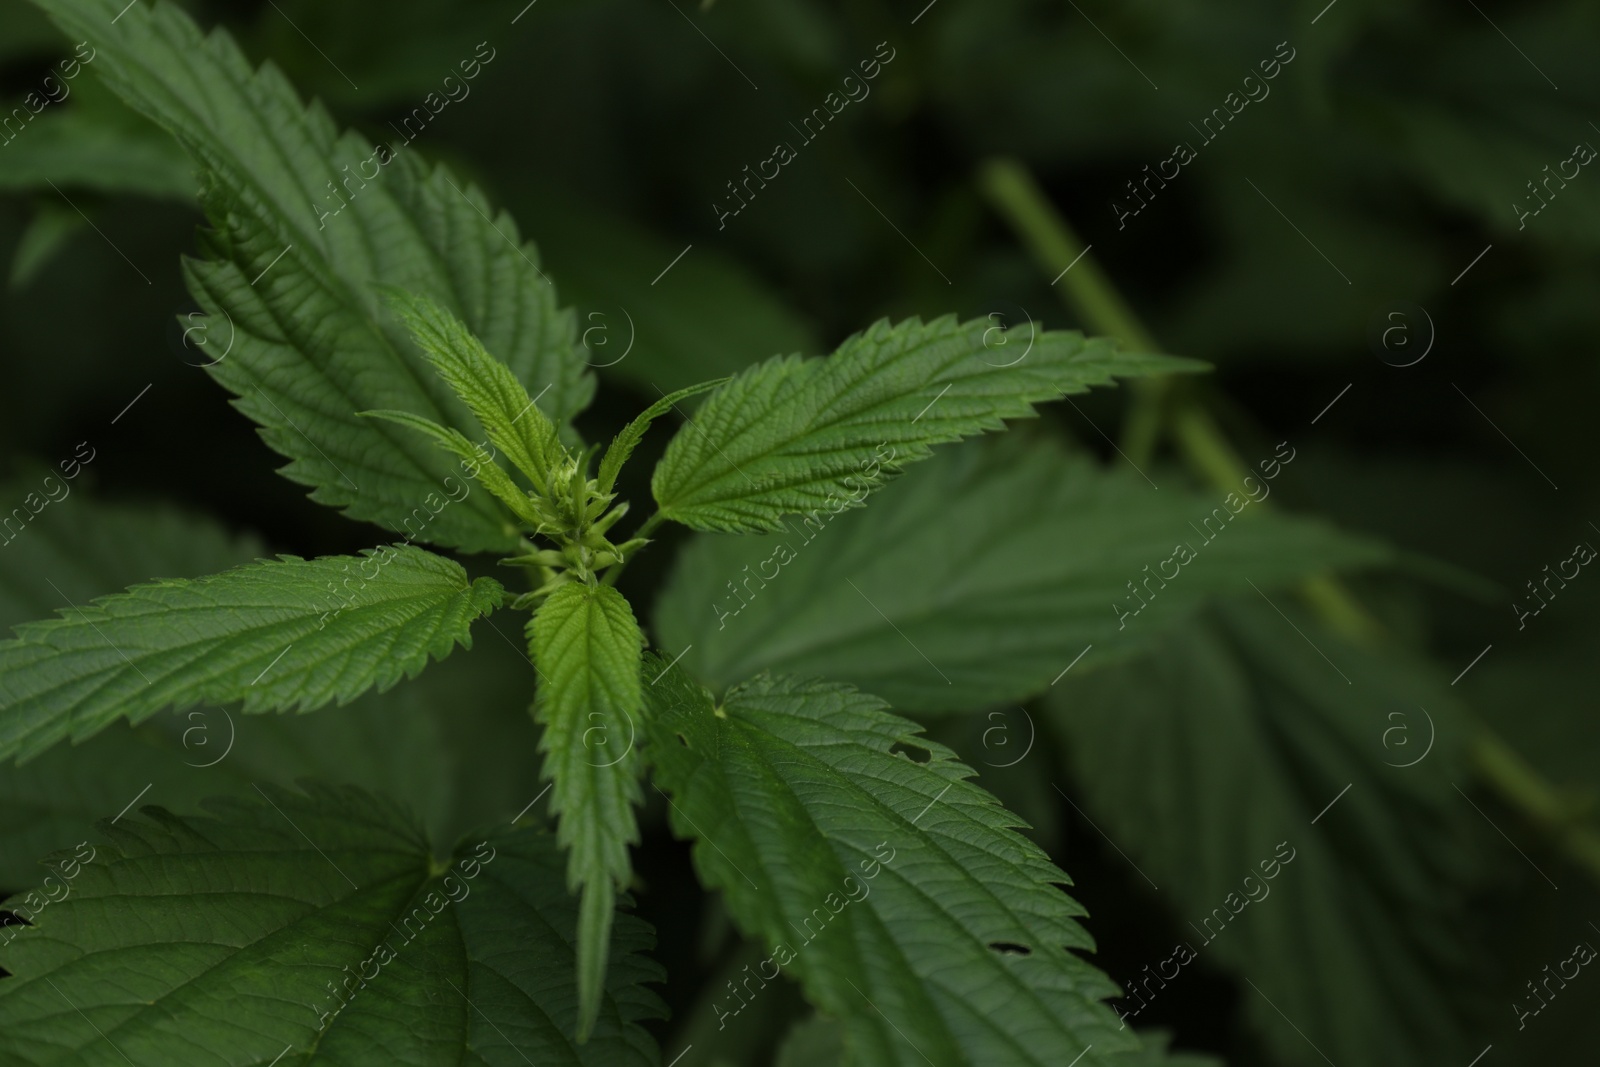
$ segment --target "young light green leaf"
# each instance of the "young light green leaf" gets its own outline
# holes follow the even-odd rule
[[[1467,833],[1478,818],[1451,784],[1465,781],[1469,725],[1442,678],[1403,657],[1349,645],[1280,599],[1294,624],[1252,594],[1169,630],[1146,654],[1125,665],[1066,679],[1050,691],[1050,718],[1081,793],[1075,800],[1161,889],[1177,929],[1194,923],[1192,946],[1201,960],[1249,978],[1265,996],[1246,994],[1243,1009],[1278,1061],[1289,1065],[1467,1063],[1476,1049],[1462,1040],[1467,1029],[1445,990],[1475,968],[1461,903],[1473,881],[1473,861]],[[1141,1000],[1124,1003],[1134,1024]]]
[[[639,756],[635,744],[642,704],[640,673],[643,637],[627,601],[612,587],[571,582],[557,588],[540,607],[528,625],[535,664],[540,672],[536,715],[546,729],[540,746],[545,755],[542,778],[553,782],[549,811],[559,816],[559,842],[569,851],[568,886],[582,891],[578,948],[579,1034],[585,1035],[598,1007],[604,979],[613,897],[616,886],[625,886],[632,874],[627,847],[640,839],[632,807],[639,802]]]
[[[493,356],[459,319],[430,299],[392,288],[382,290],[389,307],[398,315],[439,376],[470,409],[491,440],[541,493],[549,493],[568,456],[558,437],[558,429],[539,408],[507,366]]]
[[[0,983],[0,1061],[20,1067],[65,1063],[135,1063],[182,1067],[245,1062],[280,1067],[430,1067],[442,1063],[553,1063],[637,1067],[659,1063],[659,1052],[639,1021],[661,1014],[660,1002],[643,984],[661,980],[661,970],[642,956],[654,939],[644,922],[620,915],[603,1010],[587,1045],[575,1043],[576,1005],[569,991],[576,908],[562,885],[559,854],[549,836],[532,831],[498,833],[457,846],[441,867],[419,827],[392,804],[357,790],[311,786],[309,796],[269,787],[243,800],[213,801],[213,817],[180,818],[153,805],[100,826],[104,842],[53,856],[45,889],[7,901],[34,925],[0,929],[0,964],[12,974]]]
[[[460,564],[410,546],[365,551],[362,556],[304,560],[286,555],[201,579],[160,581],[61,610],[62,618],[19,625],[16,639],[0,643],[0,758],[27,759],[64,737],[83,740],[120,716],[136,722],[165,708],[242,701],[247,712],[314,708],[334,701],[343,704],[370,688],[386,689],[462,644],[470,647],[470,623],[499,605],[504,591],[493,578],[470,580]]]
[[[364,417],[383,419],[415,430],[430,438],[441,448],[461,461],[463,475],[480,480],[517,517],[527,523],[536,525],[539,521],[526,493],[517,486],[510,476],[493,461],[493,457],[468,440],[461,432],[408,412],[388,410],[361,412]]]
[[[600,493],[610,492],[620,471],[654,420],[676,406],[680,401],[716,388],[732,378],[721,378],[686,387],[664,396],[631,421],[613,440],[602,459],[599,470],[598,484]]]
[[[201,203],[214,229],[202,237],[204,259],[185,264],[189,288],[207,315],[184,324],[192,357],[237,397],[236,406],[261,425],[266,443],[290,460],[284,475],[313,489],[312,498],[398,532],[418,502],[437,490],[454,465],[406,431],[355,415],[373,409],[409,410],[465,432],[473,429],[469,414],[398,329],[379,322],[371,289],[377,281],[446,301],[559,423],[583,407],[593,390],[570,313],[559,309],[552,289],[510,219],[496,215],[480,193],[401,146],[380,146],[337,128],[320,106],[306,107],[276,68],[255,69],[223,32],[204,36],[184,12],[165,0],[143,0],[131,7],[113,0],[39,0],[68,36],[97,50],[93,68],[125,101],[174,135],[199,167]],[[439,517],[427,530],[428,541],[471,550],[513,550],[518,540],[493,498],[481,493]]]
[[[1008,437],[952,448],[889,487],[857,513],[816,508],[774,537],[697,536],[683,551],[657,608],[655,623],[665,648],[693,645],[682,664],[718,689],[765,670],[850,681],[908,710],[965,710],[1019,700],[1043,690],[1092,645],[1077,673],[1130,653],[1213,595],[1270,588],[1325,569],[1378,565],[1393,559],[1385,545],[1314,521],[1264,511],[1258,503],[1164,484],[1159,493],[1132,471],[1107,471],[1083,458],[1070,458],[1049,440],[1013,441]],[[1262,479],[1257,489],[1270,494],[1273,482]]]
[[[653,492],[664,516],[697,529],[752,532],[779,530],[783,516],[829,506],[854,507],[885,478],[931,453],[932,446],[1001,428],[1003,419],[1032,416],[1036,403],[1112,382],[1114,378],[1193,370],[1203,365],[1186,359],[1118,353],[1113,342],[1064,331],[1040,332],[1026,342],[984,319],[960,323],[952,315],[927,324],[913,318],[893,326],[885,320],[850,338],[828,359],[777,358],[753,367],[716,391],[671,442],[653,478]]]
[[[698,840],[692,855],[703,882],[722,891],[735,922],[771,950],[746,993],[755,996],[781,972],[800,982],[810,1003],[845,1025],[852,1062],[903,1067],[933,1064],[1109,1065],[1115,1052],[1136,1046],[1101,1000],[1118,992],[1110,980],[1075,953],[1093,948],[1076,903],[1056,886],[1071,880],[1015,829],[1021,823],[969,779],[973,773],[942,746],[919,737],[917,725],[889,713],[882,702],[842,685],[761,678],[731,691],[720,708],[679,669],[651,656],[645,669],[661,674],[646,691],[651,758],[662,787],[671,794],[671,822],[678,834]],[[716,1009],[721,1019],[737,1014],[745,1001],[730,994]],[[926,762],[914,761],[895,749],[925,749]]]

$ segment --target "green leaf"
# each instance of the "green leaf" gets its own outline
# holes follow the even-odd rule
[[[264,545],[255,537],[232,534],[215,521],[166,505],[132,505],[107,503],[87,494],[80,480],[42,472],[0,482],[0,499],[26,502],[28,493],[36,493],[45,504],[23,527],[9,526],[0,553],[0,632],[8,633],[13,626],[153,578],[193,578],[246,563],[265,554]]]
[[[539,608],[528,626],[536,666],[541,671],[536,714],[546,729],[540,746],[545,755],[541,778],[553,782],[550,811],[559,816],[559,841],[569,852],[568,883],[583,894],[578,947],[578,984],[581,1006],[580,1034],[586,1033],[600,1002],[615,887],[626,885],[631,875],[628,846],[640,840],[632,807],[640,801],[636,714],[642,709],[640,673],[643,637],[626,600],[613,587],[573,582],[560,586]]]
[[[664,516],[697,529],[754,532],[778,530],[784,515],[857,505],[883,478],[930,454],[931,446],[1001,428],[1003,419],[1032,416],[1034,404],[1124,377],[1197,369],[1201,364],[1178,358],[1119,354],[1113,342],[1064,331],[1039,333],[1023,357],[1010,356],[1015,344],[987,319],[958,324],[953,315],[925,325],[915,318],[892,326],[885,320],[850,338],[828,359],[777,358],[745,371],[710,397],[693,420],[674,437],[654,475],[653,492]]]
[[[37,189],[61,203],[51,184],[65,188],[91,189],[106,194],[135,194],[161,199],[191,201],[197,189],[192,164],[164,132],[115,105],[121,116],[101,105],[89,109],[76,104],[65,110],[52,109],[38,116],[15,141],[5,144],[7,166],[0,174],[0,190]]]
[[[117,722],[78,746],[56,745],[23,766],[0,761],[0,894],[37,881],[37,857],[84,840],[98,820],[113,817],[135,801],[189,811],[209,796],[255,796],[254,784],[271,782],[287,787],[308,776],[332,784],[349,784],[390,797],[417,814],[441,854],[471,828],[509,819],[523,810],[539,791],[529,785],[527,754],[537,746],[538,730],[526,710],[534,675],[520,647],[493,639],[475,646],[470,656],[451,656],[412,681],[383,693],[367,692],[346,707],[311,715],[238,715],[226,708],[205,707],[153,717],[136,727]],[[517,826],[543,825],[542,804],[522,813]]]
[[[1199,958],[1250,980],[1241,992],[1243,1010],[1279,1062],[1296,1067],[1333,1063],[1383,1067],[1469,1060],[1476,1049],[1463,1044],[1464,1026],[1444,988],[1471,984],[1474,968],[1462,905],[1474,879],[1467,820],[1479,819],[1451,784],[1469,779],[1464,762],[1470,726],[1440,677],[1404,659],[1351,647],[1295,611],[1293,624],[1259,599],[1223,607],[1169,633],[1144,656],[1123,666],[1064,680],[1047,705],[1078,785],[1077,803],[1157,886],[1175,927]],[[1182,992],[1152,987],[1151,1009]],[[1142,1000],[1129,997],[1121,1007],[1137,1023]]]
[[[121,716],[136,722],[170,706],[242,701],[246,712],[314,708],[333,701],[345,703],[369,688],[386,689],[462,644],[470,646],[470,623],[500,604],[504,589],[491,578],[470,579],[460,565],[411,546],[365,551],[361,557],[329,557],[308,561],[286,555],[202,579],[161,581],[62,610],[60,619],[19,625],[16,639],[0,643],[0,758],[27,759],[65,737],[82,740]]]
[[[789,521],[786,533],[768,537],[697,536],[684,550],[655,613],[663,648],[693,647],[682,662],[692,673],[720,689],[763,669],[850,681],[906,709],[950,712],[1021,699],[1045,689],[1070,665],[1077,674],[1129,653],[1214,594],[1271,589],[1324,568],[1367,566],[1391,561],[1392,552],[1380,543],[1244,503],[1235,516],[1224,494],[1188,491],[1164,478],[1159,492],[1137,474],[1067,457],[1048,440],[1005,441],[954,448],[885,490],[861,511]],[[1194,548],[1190,563],[1165,565],[1180,543]],[[1133,581],[1146,606],[1127,587]]]
[[[663,672],[646,691],[651,755],[661,786],[671,794],[671,821],[678,834],[698,840],[693,855],[702,883],[721,890],[737,924],[772,950],[743,992],[756,998],[780,972],[800,982],[810,1003],[845,1026],[852,1062],[889,1065],[976,1064],[1098,1065],[1135,1044],[1100,1000],[1117,992],[1109,980],[1075,953],[1093,944],[1076,920],[1084,911],[1056,886],[1071,880],[1015,829],[1021,823],[969,779],[973,774],[944,747],[920,738],[915,724],[888,713],[883,702],[842,685],[761,678],[730,692],[720,708],[680,670],[652,656],[646,672]],[[746,1000],[729,993],[718,1015],[736,1015]],[[903,747],[928,753],[921,763],[895,750]]]
[[[165,506],[107,504],[85,493],[82,481],[40,472],[0,482],[0,500],[24,500],[31,491],[50,501],[18,532],[14,525],[0,552],[0,633],[16,625],[153,578],[183,578],[219,571],[261,556],[265,549],[255,538],[235,536],[212,521]],[[182,762],[207,762],[226,745],[224,712],[195,712],[196,720],[177,723],[177,735],[193,725],[200,728],[185,737],[196,749],[187,755],[176,741],[132,736],[115,729],[81,747],[53,749],[23,768],[0,762],[0,886],[13,888],[30,884],[36,875],[35,857],[82,840],[96,819],[112,816],[147,785],[162,782],[153,792],[165,803],[194,802],[218,788],[215,778]]]
[[[404,409],[465,432],[472,429],[470,415],[398,328],[380,321],[371,286],[381,282],[431,297],[452,309],[540,400],[550,418],[563,423],[586,404],[593,390],[570,313],[562,311],[513,223],[444,169],[427,166],[405,144],[378,149],[358,133],[341,133],[320,106],[305,107],[276,68],[253,69],[235,43],[222,32],[204,36],[183,12],[163,0],[144,1],[125,11],[115,0],[39,0],[64,31],[98,50],[92,66],[129,104],[172,133],[199,166],[202,205],[214,229],[203,236],[204,259],[186,264],[190,289],[207,314],[209,353],[228,352],[207,369],[238,398],[235,405],[260,424],[266,443],[290,460],[283,474],[313,488],[312,498],[396,531],[453,472],[453,464],[406,431],[356,416],[361,410]],[[518,544],[515,531],[496,502],[481,493],[442,515],[427,530],[427,540],[470,550],[510,550]]]
[[[427,436],[438,446],[461,461],[461,470],[465,476],[478,479],[515,515],[527,522],[537,524],[538,517],[530,505],[529,498],[503,469],[493,462],[493,457],[471,442],[461,432],[408,412],[381,410],[360,413],[365,417],[382,419],[410,428]]]
[[[732,379],[722,378],[689,386],[664,396],[631,421],[613,440],[601,461],[598,479],[600,493],[610,492],[620,471],[653,422],[683,400],[715,388]]]
[[[391,288],[383,290],[389,307],[400,317],[433,368],[473,413],[495,447],[505,452],[515,467],[528,477],[541,493],[548,493],[553,480],[560,476],[562,463],[571,461],[559,441],[557,428],[539,408],[507,366],[491,355],[461,321],[430,299]]]
[[[659,980],[660,970],[641,956],[653,939],[645,923],[620,916],[605,1007],[588,1045],[575,1045],[576,1001],[570,990],[575,909],[561,883],[559,856],[548,836],[530,831],[499,833],[458,846],[444,863],[436,862],[421,831],[394,805],[353,789],[311,787],[309,797],[270,787],[246,801],[215,801],[213,817],[180,818],[156,806],[102,825],[103,843],[53,857],[55,902],[12,901],[35,925],[4,930],[0,962],[13,975],[0,983],[0,1060],[23,1067],[62,1063],[133,1063],[193,1067],[245,1062],[280,1067],[338,1064],[414,1067],[463,1063],[655,1064],[659,1054],[638,1021],[660,1014],[659,1000],[641,984]]]

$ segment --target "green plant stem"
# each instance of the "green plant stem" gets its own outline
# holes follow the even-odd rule
[[[1025,167],[1014,160],[996,159],[981,166],[978,180],[995,208],[1004,216],[1038,261],[1049,266],[1069,307],[1097,332],[1118,339],[1128,350],[1151,353],[1162,351],[1154,338],[1148,333],[1068,223],[1059,216]],[[1159,442],[1163,411],[1172,386],[1170,377],[1131,382],[1133,401],[1124,425],[1122,452],[1137,467],[1152,457]]]
[[[633,538],[647,537],[666,520],[661,512],[657,511],[648,518],[633,535]],[[631,561],[638,551],[642,551],[642,546],[635,553],[609,569],[602,579],[602,583],[609,586],[614,586],[623,571]]]
[[[1159,353],[1163,350],[1145,330],[1021,162],[998,158],[987,162],[979,170],[979,186],[1044,268],[1061,283],[1063,301],[1080,313],[1090,330],[1113,336],[1141,352]],[[1173,388],[1168,378],[1138,383],[1125,429],[1125,452],[1136,465],[1151,457],[1165,427],[1186,462],[1220,491],[1240,491],[1249,469],[1193,390]],[[1572,804],[1490,728],[1479,720],[1468,749],[1477,772],[1507,804],[1557,842],[1569,858],[1600,882],[1600,834],[1582,823]],[[1319,575],[1306,580],[1299,591],[1320,620],[1340,635],[1368,647],[1377,647],[1385,637],[1384,626],[1332,575]]]
[[[646,520],[633,535],[634,538],[646,537],[657,528],[665,521],[665,517],[659,510],[646,519]]]
[[[1473,737],[1471,754],[1478,770],[1504,800],[1558,843],[1570,859],[1600,881],[1600,836],[1583,822],[1582,807],[1570,802],[1518,753],[1491,730],[1483,728]]]

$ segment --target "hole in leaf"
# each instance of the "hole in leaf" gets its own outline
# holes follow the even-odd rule
[[[684,747],[690,747],[686,736],[680,732],[676,734],[677,738]]]
[[[994,942],[989,944],[989,948],[1003,955],[1011,955],[1026,956],[1031,955],[1031,950],[1028,946],[1015,943],[1003,942]]]
[[[890,749],[891,753],[902,757],[916,763],[925,764],[931,760],[931,752],[927,749],[904,742],[897,742]]]

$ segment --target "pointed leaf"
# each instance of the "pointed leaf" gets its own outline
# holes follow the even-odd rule
[[[1268,511],[1240,496],[1230,508],[1221,494],[1186,490],[1164,480],[1159,492],[1133,471],[1108,471],[1082,458],[1070,458],[1049,441],[994,441],[952,448],[890,486],[859,511],[840,513],[826,507],[787,522],[785,532],[761,537],[698,535],[680,555],[654,620],[665,648],[693,645],[682,664],[706,682],[723,688],[764,669],[850,681],[910,710],[967,710],[1025,698],[1046,689],[1069,665],[1076,674],[1128,655],[1218,593],[1257,593],[1325,569],[1379,565],[1393,560],[1388,547],[1316,521]]]
[[[554,781],[549,811],[559,816],[559,842],[569,852],[568,883],[583,892],[578,947],[578,980],[583,1033],[597,1008],[603,983],[613,897],[616,886],[625,886],[632,875],[627,846],[640,840],[632,807],[639,802],[639,756],[635,744],[642,704],[640,675],[643,638],[627,601],[613,587],[572,582],[558,587],[540,607],[529,625],[535,664],[541,673],[536,714],[546,730],[540,748],[546,753],[541,778]]]
[[[520,489],[507,473],[494,462],[492,454],[485,452],[459,432],[408,412],[381,410],[360,413],[366,417],[386,420],[422,433],[443,449],[460,460],[462,473],[468,477],[479,479],[512,513],[527,523],[536,524],[539,519],[531,507],[526,493]]]
[[[108,503],[86,493],[83,482],[52,477],[50,482],[25,476],[0,484],[0,499],[20,500],[43,487],[54,500],[0,545],[0,634],[8,635],[14,625],[49,615],[52,611],[126,589],[129,585],[157,578],[190,578],[222,570],[260,558],[266,550],[258,538],[230,532],[217,521],[166,505]]]
[[[399,532],[414,509],[452,473],[454,465],[406,431],[356,416],[367,409],[403,409],[470,433],[470,415],[398,328],[380,321],[372,283],[388,283],[444,301],[561,423],[583,407],[593,390],[570,313],[563,310],[513,223],[447,170],[427,165],[403,143],[379,146],[338,128],[319,105],[305,106],[282,74],[270,66],[255,70],[226,33],[203,35],[187,15],[166,0],[41,0],[39,5],[74,39],[97,50],[92,67],[128,103],[174,135],[199,168],[201,203],[214,230],[203,236],[203,258],[187,263],[188,286],[207,316],[184,324],[191,349],[259,425],[266,443],[289,460],[284,476],[312,488],[313,499]],[[429,525],[427,540],[470,550],[507,550],[517,546],[498,503],[481,493]]]
[[[1200,961],[1246,977],[1242,1009],[1278,1062],[1299,1067],[1336,1063],[1396,1067],[1442,1061],[1467,1063],[1482,1045],[1465,1041],[1467,1025],[1450,993],[1476,979],[1465,899],[1475,875],[1468,831],[1482,824],[1452,783],[1467,781],[1468,724],[1444,680],[1391,652],[1381,654],[1349,645],[1281,601],[1294,624],[1252,594],[1169,630],[1146,654],[1127,664],[1063,681],[1050,691],[1049,714],[1081,793],[1074,802],[1153,880]],[[1148,1019],[1132,996],[1121,1005],[1131,1024]]]
[[[704,883],[721,890],[737,924],[771,950],[750,993],[781,972],[800,982],[811,1004],[845,1024],[852,1062],[891,1065],[997,1064],[1098,1067],[1135,1042],[1100,1001],[1117,987],[1075,953],[1094,947],[1077,920],[1084,911],[1057,886],[1071,880],[1015,829],[1021,822],[968,779],[973,775],[947,748],[919,737],[916,725],[889,713],[881,701],[841,685],[763,677],[731,691],[720,708],[676,666],[646,689],[651,756],[678,835],[696,839],[694,861]],[[744,1001],[729,994],[716,1007],[722,1019],[741,1010]],[[899,747],[927,751],[925,763],[896,752]],[[651,656],[646,672],[663,672],[664,661]]]
[[[664,396],[631,421],[613,440],[602,460],[599,470],[599,488],[602,493],[609,492],[614,485],[618,474],[654,420],[673,408],[682,400],[703,393],[731,380],[731,378],[721,378],[686,387]]]
[[[284,1067],[432,1067],[439,1064],[549,1064],[648,1067],[660,1057],[639,1021],[660,1014],[659,1000],[642,986],[661,975],[641,954],[653,941],[648,926],[628,915],[620,916],[604,1010],[587,1045],[575,1043],[576,1000],[569,989],[576,908],[561,883],[560,859],[549,836],[528,830],[471,838],[438,864],[418,826],[392,804],[356,790],[312,786],[308,797],[271,787],[244,800],[213,801],[214,817],[181,818],[155,806],[101,825],[102,842],[50,857],[57,873],[39,894],[10,900],[35,925],[0,929],[0,965],[13,974],[0,982],[0,1061],[19,1067],[66,1063],[132,1063],[182,1067],[243,1063]]]
[[[493,357],[460,320],[430,299],[391,288],[383,290],[389,307],[400,317],[436,372],[471,410],[491,441],[542,492],[547,492],[567,457],[555,427],[504,363]]]
[[[885,319],[847,340],[828,359],[779,358],[751,368],[717,390],[670,443],[652,482],[663,516],[699,529],[750,532],[778,530],[783,516],[825,506],[851,507],[904,466],[929,455],[932,446],[1001,428],[1004,419],[1032,416],[1034,404],[1128,377],[1196,369],[1202,365],[1178,358],[1117,353],[1113,342],[1064,331],[1040,332],[1021,356],[1010,355],[1020,340],[999,344],[1003,334],[988,319],[958,323],[953,316],[925,324],[915,318],[892,326]]]
[[[286,555],[201,579],[160,581],[60,611],[62,618],[19,625],[16,639],[0,643],[0,757],[28,758],[67,736],[81,741],[121,716],[135,723],[165,708],[242,701],[247,712],[313,708],[335,701],[344,704],[369,688],[386,689],[462,644],[470,646],[470,623],[500,604],[504,589],[491,578],[469,579],[461,565],[408,545],[349,556],[304,560]]]

